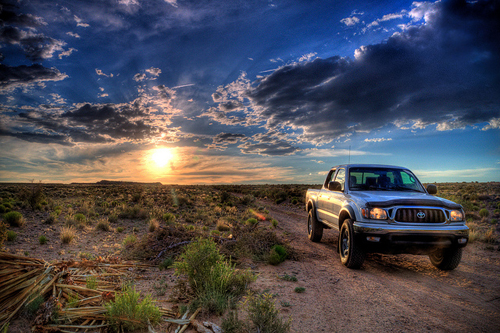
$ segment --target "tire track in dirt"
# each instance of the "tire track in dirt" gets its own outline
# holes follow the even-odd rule
[[[282,308],[282,314],[292,316],[292,331],[297,332],[335,332],[339,331],[356,332],[366,331],[375,332],[405,332],[409,331],[450,332],[500,332],[500,252],[483,250],[480,243],[467,246],[461,263],[456,270],[449,272],[441,271],[433,267],[426,256],[369,254],[361,270],[350,270],[341,265],[337,252],[338,231],[325,230],[321,243],[313,243],[308,240],[306,228],[307,215],[305,211],[293,206],[278,205],[265,201],[259,202],[269,210],[270,215],[279,221],[278,232],[282,232],[299,255],[299,261],[288,260],[278,266],[259,265],[260,276],[255,287],[277,294],[277,304],[291,304]],[[281,280],[276,276],[286,274],[296,275],[299,281],[294,283]],[[300,294],[293,292],[296,286],[305,287],[305,293]]]

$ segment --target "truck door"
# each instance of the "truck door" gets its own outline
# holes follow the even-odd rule
[[[335,169],[334,169],[329,172],[329,173],[322,188],[319,193],[317,201],[317,216],[319,220],[323,221],[328,220],[328,212],[330,201],[329,202],[331,191],[328,190],[328,183],[333,180],[335,173]]]
[[[345,180],[345,169],[341,168],[342,169],[338,169],[337,173],[333,179],[341,184],[341,191],[329,191],[330,193],[328,201],[328,207],[326,210],[328,211],[328,215],[326,218],[333,226],[338,227],[338,219],[341,207],[344,200]]]

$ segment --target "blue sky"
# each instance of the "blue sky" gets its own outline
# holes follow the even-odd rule
[[[91,182],[103,179],[183,184],[242,183],[320,183],[330,166],[349,162],[403,165],[410,168],[425,182],[500,181],[500,6],[497,1],[449,1],[427,2],[397,1],[194,1],[184,0],[23,1],[3,1],[0,14],[0,181]]]

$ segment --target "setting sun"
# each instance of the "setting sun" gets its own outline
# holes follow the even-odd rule
[[[151,158],[154,162],[157,167],[163,167],[167,165],[172,159],[173,157],[173,153],[171,149],[167,148],[160,148],[154,150],[151,155]]]

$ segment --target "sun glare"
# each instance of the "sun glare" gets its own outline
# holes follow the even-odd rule
[[[171,161],[173,157],[173,153],[171,149],[167,148],[158,148],[160,149],[156,149],[152,152],[151,157],[152,161],[155,163],[156,167],[160,168],[165,166]]]

